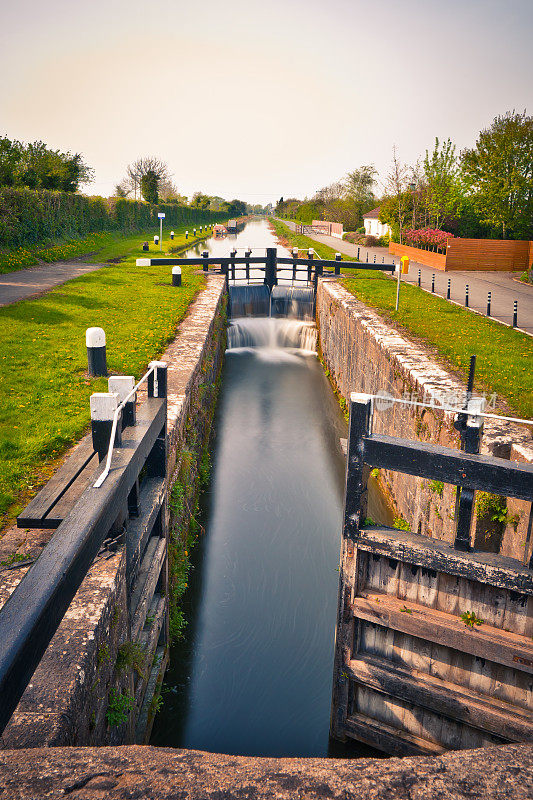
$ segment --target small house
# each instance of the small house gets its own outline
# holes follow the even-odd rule
[[[363,215],[365,234],[374,236],[378,238],[385,236],[390,236],[392,232],[390,226],[379,221],[380,206]]]

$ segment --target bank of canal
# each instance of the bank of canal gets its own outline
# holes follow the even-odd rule
[[[284,756],[322,756],[330,753],[328,738],[345,460],[340,442],[347,434],[346,423],[315,353],[301,347],[309,347],[309,324],[293,320],[240,320],[230,335],[216,420],[211,484],[204,498],[204,531],[193,557],[193,569],[184,608],[188,621],[184,638],[173,647],[163,690],[163,706],[156,719],[152,737],[153,744],[245,755]],[[262,236],[265,246],[275,244],[265,223],[253,223],[239,236],[251,244]],[[220,250],[225,241],[227,253],[235,245],[233,239],[210,243]],[[368,754],[368,749],[356,744],[350,754]]]

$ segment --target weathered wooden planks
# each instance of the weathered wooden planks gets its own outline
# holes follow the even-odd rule
[[[432,753],[442,749],[471,748],[511,741],[533,740],[533,571],[514,560],[487,553],[465,552],[446,543],[401,530],[360,526],[365,488],[362,465],[375,466],[526,499],[533,499],[533,470],[516,463],[408,441],[364,433],[369,428],[367,395],[351,395],[347,474],[347,492],[342,544],[334,685],[343,689],[333,695],[332,736],[356,738],[392,754]],[[469,627],[460,616],[466,612],[481,623]]]
[[[420,639],[441,644],[460,652],[466,653],[533,674],[533,642],[528,638],[484,624],[479,627],[468,628],[460,618],[411,602],[407,604],[400,600],[380,593],[365,592],[354,599],[352,609],[356,617],[395,630],[415,636]]]
[[[466,578],[498,588],[511,590],[520,593],[533,594],[533,571],[522,565],[515,560],[491,553],[479,552],[465,553],[456,550],[450,544],[406,531],[387,528],[372,527],[359,529],[357,536],[357,549],[381,556],[388,556],[405,564],[405,575],[403,565],[401,575],[405,577],[406,588],[412,581],[408,573],[411,568],[416,574],[416,567],[426,567],[447,574]]]
[[[64,518],[87,487],[99,464],[98,457],[93,448],[92,435],[84,437],[74,451],[17,518],[17,527],[22,528],[35,528],[54,529],[58,527]]]
[[[470,689],[427,675],[422,675],[416,670],[402,668],[389,664],[386,659],[373,656],[366,656],[361,658],[351,660],[347,666],[350,675],[353,679],[377,692],[381,692],[425,708],[433,712],[445,715],[479,729],[488,731],[503,739],[514,740],[533,740],[533,716],[526,710],[517,708],[500,700],[489,697],[481,697]]]
[[[480,490],[531,501],[533,495],[533,469],[528,465],[499,458],[456,451],[440,446],[427,443],[380,435],[374,435],[363,438],[363,461],[373,467],[381,467],[420,477],[430,478],[476,490]]]

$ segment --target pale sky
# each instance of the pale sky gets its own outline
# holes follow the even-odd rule
[[[26,141],[41,139],[54,148],[82,153],[96,172],[95,182],[85,189],[87,193],[109,195],[129,164],[139,156],[155,155],[168,163],[179,191],[189,196],[196,190],[262,204],[284,197],[309,195],[362,164],[374,163],[385,179],[395,143],[403,161],[414,162],[436,138],[452,137],[459,149],[474,144],[478,131],[508,109],[533,111],[533,0],[270,0],[263,2],[236,0],[86,0],[0,0],[0,134]]]

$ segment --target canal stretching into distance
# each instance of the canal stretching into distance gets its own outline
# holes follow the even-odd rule
[[[151,740],[153,744],[243,755],[282,756],[344,755],[342,747],[328,742],[345,462],[340,440],[347,437],[347,426],[316,354],[308,349],[314,342],[309,323],[293,320],[247,318],[232,326],[214,428],[211,483],[203,498],[204,531],[194,551],[190,582],[183,604],[188,623],[183,639],[174,645],[163,688],[163,707],[157,716]],[[265,221],[254,221],[235,237],[200,244],[200,249],[210,249],[210,255],[226,255],[234,246],[275,247],[274,239]],[[378,522],[390,524],[389,512],[372,487],[368,513]],[[374,755],[370,749],[353,742],[346,755]]]

